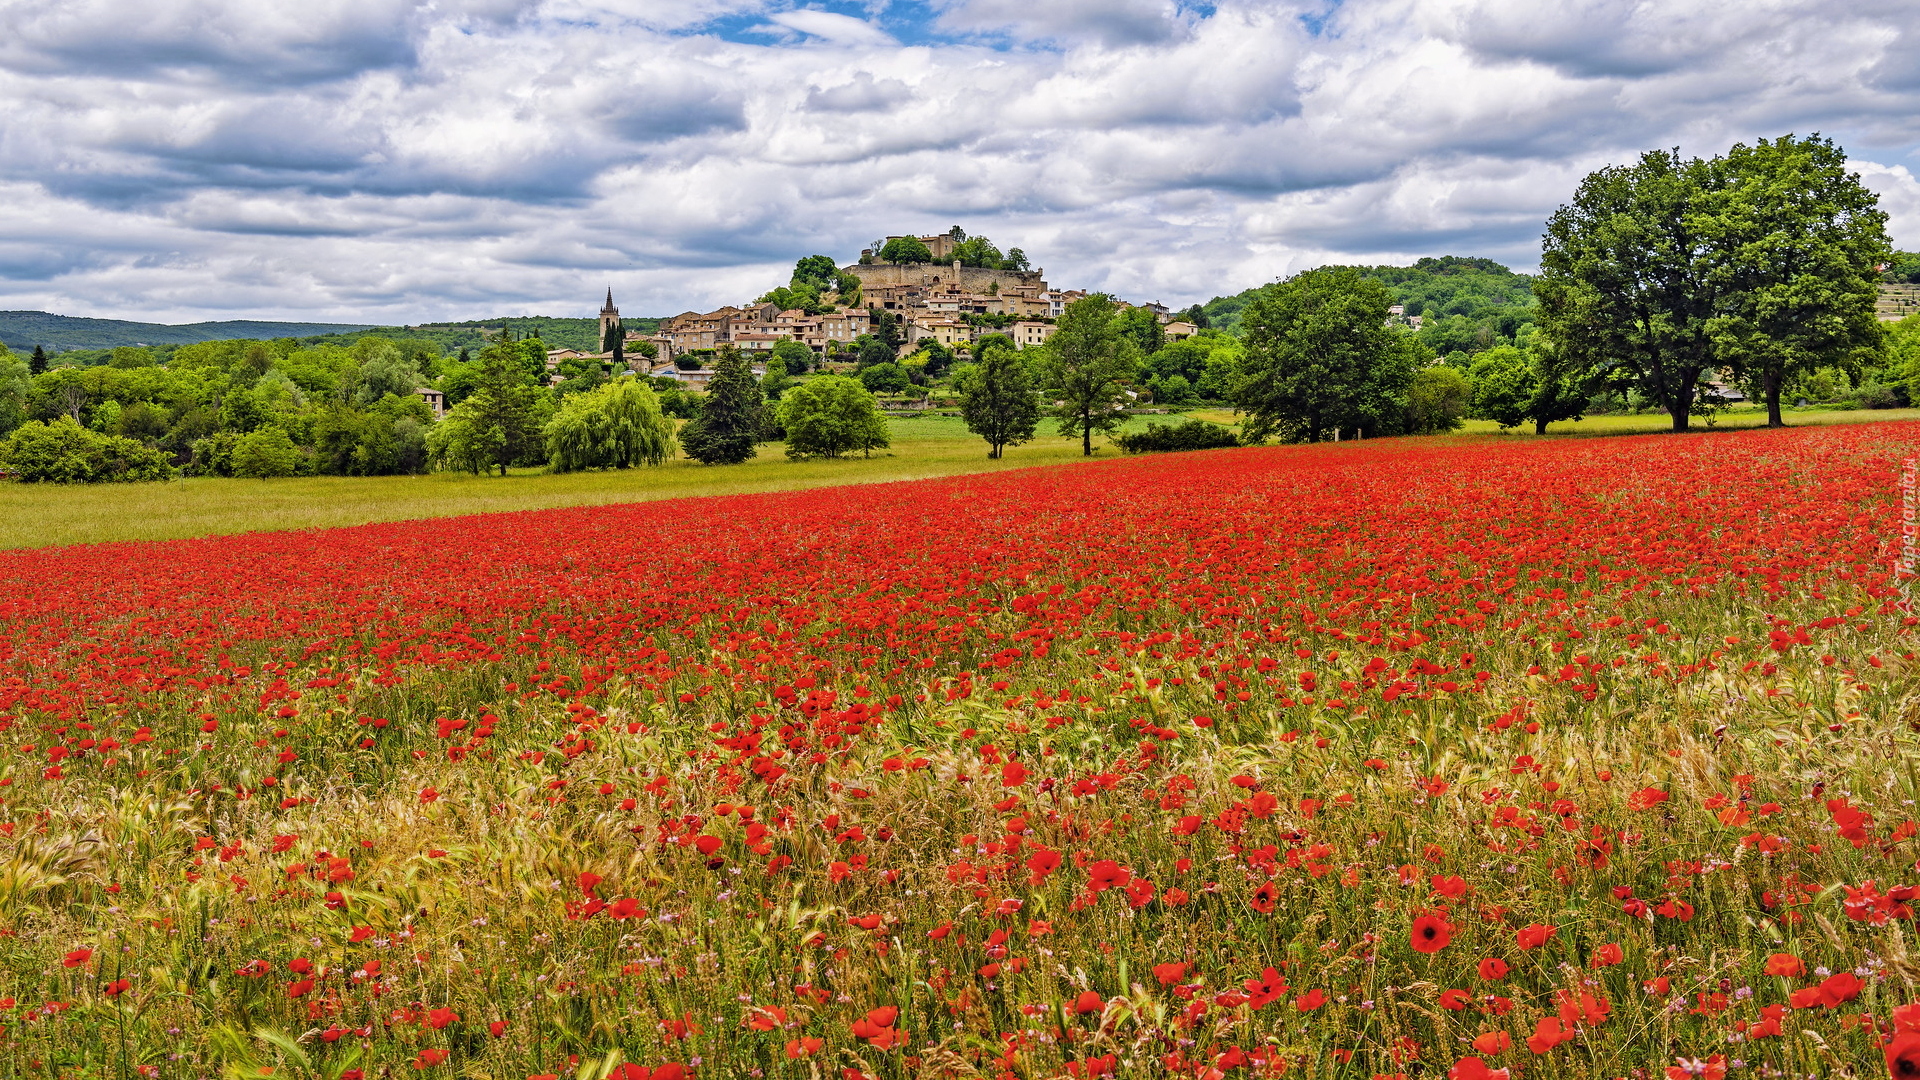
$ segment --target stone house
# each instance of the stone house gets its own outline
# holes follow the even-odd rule
[[[1056,330],[1056,326],[1051,322],[1032,320],[1021,320],[1013,323],[1007,331],[1017,350],[1044,345]]]

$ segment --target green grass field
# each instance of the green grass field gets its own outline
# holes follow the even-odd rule
[[[1051,434],[1050,422],[1034,442],[1010,450],[1002,460],[988,460],[985,445],[956,417],[930,416],[890,421],[894,446],[867,459],[789,462],[779,444],[762,445],[759,456],[740,466],[709,467],[681,458],[658,468],[553,475],[529,468],[504,477],[443,473],[414,477],[308,477],[266,481],[194,477],[162,484],[76,486],[0,484],[0,548],[179,538],[247,532],[345,526],[374,522],[906,480],[1060,463],[1080,459],[1080,443]],[[1096,456],[1117,457],[1118,451],[1096,439]],[[1167,417],[1132,418],[1129,427]]]
[[[0,548],[179,538],[246,532],[345,526],[372,522],[906,480],[1080,461],[1080,442],[1048,433],[994,461],[958,417],[927,416],[892,420],[893,448],[866,459],[791,462],[777,443],[763,446],[758,457],[738,467],[706,467],[682,458],[657,468],[555,475],[529,469],[505,477],[442,473],[416,477],[314,477],[266,481],[195,477],[163,484],[82,486],[0,484]],[[1668,428],[1663,414],[1597,416],[1550,426],[1547,438],[1661,432]],[[1920,419],[1920,409],[1789,412],[1788,425],[1848,423]],[[1500,433],[1492,422],[1470,421],[1455,437],[1535,438],[1530,428]],[[1765,412],[1753,408],[1721,414],[1716,429],[1764,426]],[[1185,414],[1231,425],[1236,419],[1230,412],[1207,410]],[[1128,430],[1181,418],[1131,417]],[[1096,457],[1117,457],[1117,449],[1096,440]]]

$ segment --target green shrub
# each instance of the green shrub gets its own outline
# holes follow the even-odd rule
[[[165,454],[132,439],[91,431],[66,416],[49,423],[29,422],[14,430],[0,446],[0,472],[10,473],[23,482],[79,483],[156,481],[174,478],[175,472]]]
[[[1177,425],[1164,425],[1150,421],[1145,430],[1118,436],[1113,441],[1127,454],[1213,449],[1239,446],[1236,435],[1225,427],[1202,420],[1193,419]]]
[[[189,475],[229,477],[233,475],[233,452],[243,434],[229,430],[218,432],[196,440],[191,445],[191,458],[185,469]]]
[[[253,478],[287,477],[298,473],[301,462],[301,454],[284,430],[277,427],[266,427],[247,434],[238,441],[232,452],[232,467],[234,476]]]

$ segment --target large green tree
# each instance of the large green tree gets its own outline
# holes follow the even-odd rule
[[[1053,409],[1061,435],[1082,437],[1084,455],[1091,456],[1093,434],[1110,432],[1125,422],[1126,388],[1136,373],[1139,355],[1134,345],[1116,326],[1114,302],[1105,294],[1093,294],[1068,304],[1057,322],[1055,332],[1044,347],[1046,386],[1057,402]]]
[[[764,395],[747,359],[733,345],[720,347],[713,366],[714,374],[706,389],[700,414],[684,426],[680,433],[681,446],[688,456],[705,464],[739,464],[756,455],[755,444],[764,425]]]
[[[1241,432],[1248,443],[1276,434],[1290,441],[1320,441],[1342,428],[1357,428],[1374,435],[1387,417],[1404,413],[1406,387],[1413,374],[1414,341],[1385,324],[1392,296],[1386,287],[1348,266],[1313,269],[1272,285],[1245,307],[1241,320],[1245,345],[1229,381],[1229,398],[1248,415]]]
[[[1759,387],[1767,403],[1770,426],[1783,426],[1779,400],[1784,383],[1827,366],[1857,367],[1880,350],[1881,336],[1875,309],[1880,268],[1893,254],[1876,196],[1846,169],[1846,153],[1825,138],[1788,136],[1737,146],[1709,164],[1701,207],[1711,247],[1711,278],[1723,300],[1711,331],[1723,360]]]
[[[635,377],[627,376],[592,390],[569,396],[543,428],[551,470],[564,472],[595,468],[627,468],[639,465],[659,465],[673,455],[676,443],[673,422],[664,416],[654,392]]]
[[[523,349],[509,340],[492,343],[481,354],[474,373],[471,392],[428,435],[428,446],[436,462],[477,473],[495,466],[503,477],[511,465],[542,457],[544,448],[541,429],[551,410],[550,396],[533,383]]]
[[[873,394],[854,379],[836,375],[817,375],[794,386],[783,395],[778,410],[779,421],[786,434],[787,456],[794,458],[816,457],[837,458],[857,450],[866,453],[889,445],[888,429]]]
[[[1595,381],[1637,390],[1668,413],[1674,431],[1686,431],[1701,377],[1722,364],[1716,332],[1730,283],[1717,270],[1713,239],[1723,229],[1707,219],[1701,199],[1710,178],[1707,162],[1682,158],[1677,151],[1651,151],[1633,165],[1604,167],[1583,179],[1570,203],[1559,208],[1547,222],[1541,273],[1534,286],[1540,301],[1539,323],[1568,368],[1584,371]]]
[[[997,343],[991,347],[983,348],[977,362],[956,372],[954,384],[961,397],[961,413],[970,431],[984,439],[989,445],[989,458],[1000,459],[1006,447],[1019,445],[1033,438],[1040,416],[1040,403],[1030,368],[1022,354],[1005,345]]]

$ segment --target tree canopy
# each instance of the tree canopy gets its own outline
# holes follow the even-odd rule
[[[1391,296],[1386,286],[1351,267],[1325,267],[1305,272],[1269,287],[1244,310],[1244,349],[1231,379],[1230,398],[1248,414],[1242,436],[1252,442],[1274,434],[1290,441],[1319,441],[1344,428],[1357,428],[1370,435],[1405,415],[1407,386],[1416,366],[1417,346],[1409,335],[1386,325]]]
[[[551,470],[560,472],[597,468],[623,469],[639,465],[659,465],[673,455],[676,445],[673,422],[664,416],[654,392],[631,375],[567,398],[543,429]]]
[[[914,237],[896,237],[887,241],[878,254],[880,258],[888,262],[906,264],[932,262],[933,256],[926,244]]]
[[[700,414],[684,426],[680,433],[680,445],[688,456],[705,464],[739,464],[754,456],[765,420],[764,395],[747,359],[731,345],[721,347],[713,366],[714,374],[706,389]]]
[[[1124,392],[1136,373],[1139,354],[1134,342],[1123,332],[1115,317],[1116,306],[1107,294],[1093,294],[1068,304],[1057,322],[1056,331],[1043,348],[1046,386],[1057,402],[1053,409],[1061,435],[1082,437],[1084,455],[1092,455],[1092,435],[1111,431],[1123,423],[1128,399]]]
[[[838,458],[855,451],[866,453],[889,445],[887,426],[872,393],[854,379],[836,375],[817,375],[793,386],[784,393],[778,408],[779,421],[786,434],[787,456],[796,459],[810,457]]]
[[[988,458],[1002,458],[1005,447],[1019,445],[1033,438],[1040,416],[1040,402],[1031,370],[1022,354],[1003,344],[980,350],[978,361],[956,371],[954,384],[961,397],[961,411],[969,430],[984,439],[989,445]]]
[[[1882,339],[1871,312],[1879,265],[1892,256],[1874,196],[1844,169],[1844,153],[1828,140],[1787,136],[1709,160],[1682,158],[1677,151],[1649,151],[1634,165],[1604,167],[1583,179],[1573,198],[1549,219],[1539,280],[1540,323],[1565,378],[1640,393],[1668,413],[1673,431],[1686,430],[1705,376],[1722,370],[1752,378],[1768,397],[1771,423],[1779,424],[1779,390],[1786,377],[1824,365],[1878,357]]]
[[[1845,153],[1828,139],[1783,137],[1735,147],[1708,165],[1699,210],[1709,220],[1713,286],[1724,297],[1711,331],[1723,362],[1759,385],[1768,406],[1770,426],[1781,426],[1780,393],[1787,380],[1826,366],[1854,367],[1878,353],[1882,339],[1875,311],[1880,266],[1893,257],[1876,196],[1847,171]]]

